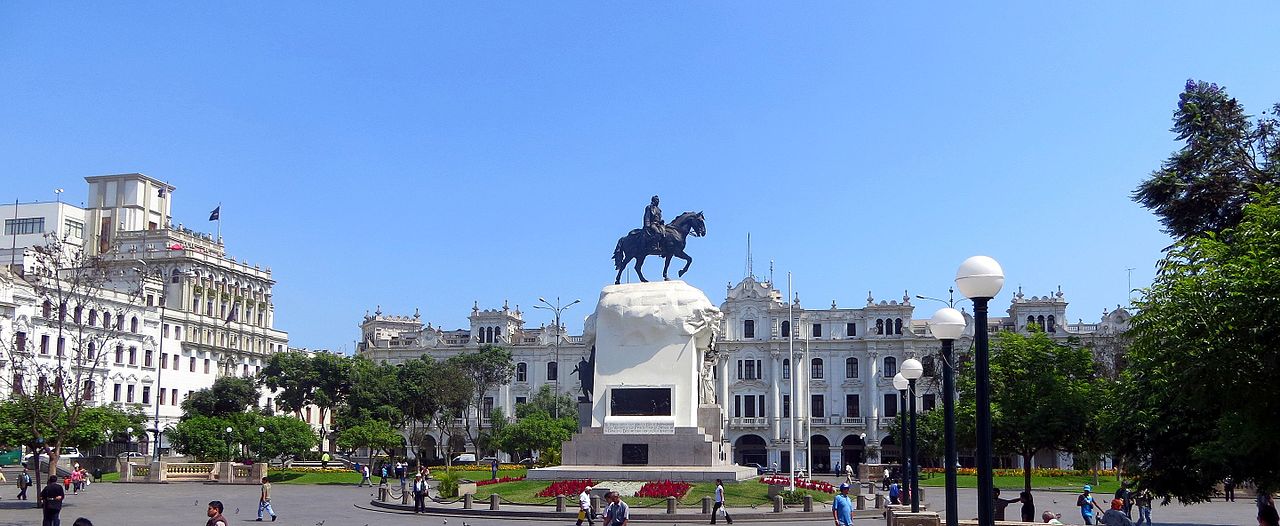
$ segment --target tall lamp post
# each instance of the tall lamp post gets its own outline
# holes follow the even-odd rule
[[[998,262],[987,256],[974,256],[964,260],[957,271],[955,281],[957,287],[963,295],[973,301],[975,326],[974,336],[975,354],[977,437],[977,449],[976,454],[978,497],[978,526],[994,526],[993,499],[991,415],[989,385],[988,314],[988,303],[1002,288],[1004,281],[1004,273]]]
[[[559,418],[559,395],[561,394],[560,381],[561,371],[559,370],[560,358],[560,342],[562,338],[561,320],[561,316],[564,310],[580,302],[580,299],[576,299],[568,304],[561,306],[558,295],[554,305],[542,297],[537,298],[543,305],[534,305],[535,308],[554,311],[554,322],[556,330],[555,349],[555,364],[556,376],[555,380],[556,400],[553,410],[555,418]]]
[[[955,425],[955,392],[953,358],[953,342],[963,334],[966,324],[962,313],[950,306],[937,310],[929,322],[930,330],[934,337],[940,340],[942,345],[943,377],[944,428],[945,442],[945,474],[946,526],[956,526],[958,522],[958,505],[956,472],[957,456]]]
[[[901,472],[903,476],[907,476],[911,469],[909,456],[910,440],[906,427],[907,423],[907,399],[908,394],[907,389],[911,386],[907,379],[900,370],[893,378],[893,384],[899,393],[899,399],[901,422],[899,427],[901,442],[899,445],[900,451],[900,464],[902,468]],[[909,490],[909,484],[900,484],[900,495]],[[906,482],[911,479],[907,478],[901,482]]]
[[[153,462],[160,462],[160,448],[162,436],[162,432],[159,420],[160,412],[160,406],[163,401],[157,398],[154,409],[153,431],[155,439],[153,447]],[[158,297],[160,312],[161,330],[159,348],[160,359],[164,357],[164,341],[166,337],[164,329],[164,321],[166,302],[166,296],[162,294]],[[156,387],[158,395],[162,375],[165,367],[157,367]],[[160,365],[164,365],[163,361]]]
[[[908,475],[910,483],[912,513],[919,513],[919,489],[918,478],[919,466],[917,432],[916,385],[917,380],[923,375],[923,364],[915,358],[909,358],[903,362],[900,370],[902,375],[908,380],[909,386],[908,390],[909,404],[908,414],[909,419],[911,471]]]

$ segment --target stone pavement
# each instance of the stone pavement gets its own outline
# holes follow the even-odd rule
[[[62,517],[68,525],[78,516],[88,517],[97,525],[130,525],[147,526],[200,525],[205,523],[205,503],[214,499],[224,501],[231,524],[253,523],[257,506],[258,486],[224,486],[193,483],[178,483],[161,485],[102,483],[93,485],[79,495],[69,495]],[[307,526],[366,525],[495,526],[518,518],[503,514],[494,518],[454,518],[439,516],[415,516],[411,513],[375,509],[369,505],[377,489],[342,485],[298,485],[276,484],[273,493],[273,504],[281,519],[274,524]],[[1191,506],[1157,506],[1152,513],[1155,524],[1256,525],[1253,502],[1241,500],[1234,503],[1216,502]],[[16,490],[11,482],[0,489],[0,526],[40,525],[40,511],[29,506],[34,502],[19,503],[13,500]],[[1062,513],[1067,522],[1079,523],[1074,507],[1074,493],[1036,492],[1038,509],[1050,509]],[[976,514],[975,491],[961,489],[961,518],[971,518]],[[662,524],[705,524],[705,515],[676,515],[676,520],[663,518]],[[567,526],[575,522],[571,506],[562,519],[542,519],[527,521],[533,524]],[[814,524],[816,520],[800,515],[783,514],[774,524]],[[883,524],[880,518],[867,518],[856,521],[862,526]],[[941,489],[926,493],[934,501],[941,500]],[[745,517],[748,509],[730,511]],[[1010,506],[1010,515],[1016,514],[1017,507]]]

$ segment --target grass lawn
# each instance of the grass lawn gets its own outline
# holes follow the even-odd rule
[[[525,480],[484,486],[477,488],[477,498],[485,498],[492,493],[497,493],[507,500],[519,503],[536,504],[554,504],[554,497],[541,497],[535,496],[549,485],[550,481],[535,481]],[[725,483],[725,498],[729,506],[734,507],[756,506],[769,504],[768,497],[768,486],[752,479],[740,483]],[[680,502],[681,506],[690,507],[700,506],[702,497],[714,495],[715,482],[694,483],[692,487]],[[660,506],[666,505],[664,499],[623,496],[627,502],[635,507]],[[830,502],[832,495],[821,492],[810,491],[816,502]],[[568,496],[568,504],[572,505],[576,496]]]
[[[1081,491],[1084,484],[1091,484],[1095,493],[1106,495],[1111,495],[1119,488],[1119,482],[1112,477],[1100,477],[1097,484],[1093,484],[1093,476],[1042,477],[1032,475],[1032,488],[1042,490]],[[994,476],[994,485],[1009,495],[1005,498],[1014,498],[1024,485],[1024,478],[1020,475],[1015,476]],[[943,474],[929,474],[920,480],[920,485],[927,487],[942,487],[945,481]],[[965,488],[977,488],[976,476],[970,475],[957,475],[957,486]]]
[[[312,472],[288,470],[273,470],[268,472],[268,480],[273,483],[296,484],[341,485],[357,485],[361,480],[361,475],[353,471],[327,472]]]
[[[101,480],[103,482],[117,482],[120,477],[120,472],[112,472],[110,473],[103,473]]]

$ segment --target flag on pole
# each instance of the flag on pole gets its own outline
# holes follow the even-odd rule
[[[180,243],[175,242],[171,244],[166,247],[170,250],[184,250],[184,246]]]
[[[224,325],[228,325],[232,322],[238,320],[238,304],[233,304],[233,307],[230,312],[228,316]]]
[[[216,221],[220,219],[220,205],[210,212],[209,221]]]

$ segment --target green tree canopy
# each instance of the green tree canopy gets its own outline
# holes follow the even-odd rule
[[[483,410],[483,401],[486,393],[511,381],[514,376],[515,366],[511,352],[501,346],[483,345],[476,352],[459,354],[449,358],[448,362],[471,379],[473,390],[472,406],[478,416]],[[465,432],[472,443],[476,443],[476,437],[472,436],[471,425],[464,426]],[[470,420],[471,412],[464,412],[464,418]]]
[[[543,463],[553,463],[558,462],[562,443],[570,438],[578,429],[576,413],[572,416],[563,416],[557,419],[542,411],[535,411],[503,427],[490,438],[492,446],[500,450],[514,453],[527,451],[537,452]]]
[[[401,447],[404,443],[404,438],[399,431],[385,421],[377,420],[371,420],[355,425],[344,427],[339,431],[337,441],[340,447],[344,449],[353,449],[368,448],[372,451],[381,451],[390,455],[394,453],[395,449]]]
[[[1280,384],[1274,377],[1280,366],[1280,235],[1280,191],[1265,187],[1244,207],[1241,222],[1219,234],[1194,235],[1172,246],[1160,264],[1154,282],[1140,302],[1129,333],[1132,343],[1116,397],[1128,428],[1112,431],[1112,440],[1128,469],[1156,493],[1188,502],[1208,500],[1215,483],[1230,474],[1237,480],[1251,480],[1267,491],[1280,489],[1280,406]]]
[[[99,446],[107,441],[107,431],[122,437],[126,429],[133,428],[133,439],[141,439],[146,433],[146,419],[140,408],[135,405],[122,408],[108,405],[82,408],[75,427],[66,427],[66,434],[62,446],[87,449]],[[32,439],[33,404],[41,404],[41,408],[36,410],[38,414],[55,415],[53,426],[67,426],[66,412],[59,412],[57,408],[60,404],[59,396],[28,396],[0,401],[0,444],[10,448],[30,444]],[[38,436],[51,436],[53,431],[42,424],[37,424],[35,428]]]
[[[195,415],[218,417],[244,412],[248,408],[257,406],[259,395],[254,382],[250,379],[232,376],[224,376],[215,380],[211,387],[194,392],[181,403],[185,418]]]
[[[1280,113],[1280,103],[1273,106],[1271,115],[1252,121],[1239,101],[1229,96],[1223,87],[1201,81],[1188,80],[1179,100],[1172,130],[1185,145],[1173,154],[1134,191],[1132,198],[1158,215],[1167,232],[1179,239],[1205,232],[1219,232],[1238,223],[1245,205],[1262,186],[1280,183],[1280,141],[1277,137],[1278,126],[1276,115]]]
[[[308,424],[292,416],[269,416],[253,412],[243,412],[218,416],[194,415],[180,421],[167,435],[178,451],[206,461],[223,461],[250,458],[259,461],[278,457],[287,458],[303,454],[317,445],[318,437]]]
[[[558,414],[562,416],[572,416],[576,422],[577,414],[577,403],[573,396],[567,393],[561,393],[557,396],[553,384],[543,384],[533,396],[528,399],[527,403],[517,406],[515,412],[517,418],[523,418],[537,412],[552,415]]]

